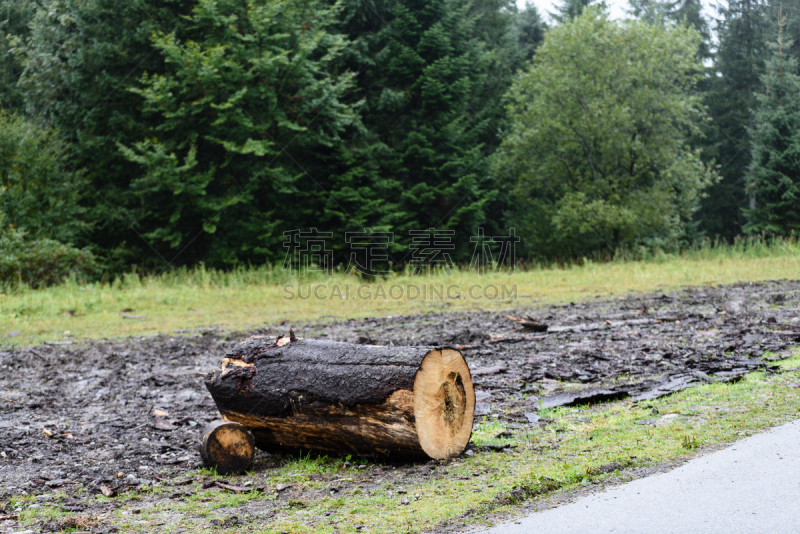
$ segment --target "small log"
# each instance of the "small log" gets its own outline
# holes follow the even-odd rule
[[[223,359],[221,369],[208,374],[205,382],[224,419],[241,423],[253,433],[257,447],[268,450],[278,448],[311,449],[362,456],[386,455],[443,459],[459,456],[467,446],[472,432],[475,397],[469,369],[460,351],[448,348],[357,345],[323,340],[302,339],[291,342],[287,339],[258,336],[244,341]]]
[[[248,429],[239,423],[227,421],[215,421],[210,423],[204,428],[200,448],[200,453],[205,465],[215,467],[218,473],[224,475],[237,474],[247,470],[252,466],[255,450],[255,444],[254,437]]]

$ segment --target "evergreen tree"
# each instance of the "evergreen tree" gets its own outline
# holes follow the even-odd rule
[[[333,67],[348,40],[326,31],[337,15],[336,9],[323,9],[316,0],[257,3],[244,0],[198,0],[180,38],[176,33],[156,33],[154,44],[167,63],[164,74],[143,76],[134,92],[144,97],[145,111],[156,123],[154,131],[135,144],[121,147],[127,159],[142,166],[143,175],[131,182],[131,189],[140,196],[150,230],[145,236],[176,251],[191,246],[180,262],[202,260],[212,265],[232,265],[242,261],[261,262],[285,254],[281,246],[284,231],[313,226],[324,211],[324,194],[333,189],[327,174],[322,174],[319,159],[336,154],[344,132],[358,124],[356,106],[342,102],[342,96],[353,86],[350,73],[335,74]],[[341,195],[345,184],[338,184],[333,194]]]
[[[488,180],[488,149],[481,139],[497,139],[492,122],[497,119],[498,109],[493,105],[485,106],[489,95],[485,88],[495,82],[487,77],[493,60],[489,45],[476,34],[478,17],[472,10],[471,2],[462,0],[413,0],[394,3],[394,21],[385,29],[388,45],[377,58],[376,81],[382,89],[378,99],[371,102],[376,112],[364,116],[370,130],[376,133],[386,148],[379,162],[383,176],[392,176],[397,186],[398,209],[393,224],[396,234],[409,243],[409,231],[431,228],[456,231],[454,259],[468,257],[470,244],[468,238],[485,220],[485,207],[495,194]]]
[[[500,98],[510,85],[515,71],[526,61],[515,28],[516,6],[507,0],[475,3],[465,0],[358,2],[346,3],[343,26],[354,44],[343,56],[349,69],[357,73],[358,95],[365,100],[361,113],[366,132],[354,145],[360,152],[359,172],[372,175],[385,200],[379,225],[395,233],[394,259],[399,262],[409,260],[409,231],[431,228],[457,231],[453,241],[458,248],[450,253],[453,260],[468,260],[471,253],[469,237],[483,224],[488,232],[499,231],[501,219],[493,202],[497,194],[488,176],[488,157],[496,148],[505,115]],[[486,211],[491,209],[497,215],[490,220]]]
[[[712,58],[711,47],[711,37],[708,22],[702,14],[703,5],[701,0],[629,0],[630,7],[629,12],[636,18],[654,24],[686,24],[695,29],[701,36],[702,40],[698,47],[698,58],[705,60]]]
[[[762,77],[764,91],[756,95],[757,104],[754,110],[754,126],[751,131],[752,147],[752,162],[747,177],[748,190],[752,196],[750,208],[745,210],[747,221],[744,230],[748,233],[764,232],[785,235],[800,231],[800,77],[797,73],[798,60],[789,53],[793,45],[792,39],[784,39],[783,24],[781,20],[777,43],[772,43],[773,53],[766,65],[766,72]]]
[[[586,7],[595,6],[603,10],[608,9],[605,0],[563,0],[560,4],[556,6],[556,11],[549,13],[552,19],[557,23],[562,24],[570,21],[581,15]]]
[[[523,62],[529,61],[533,56],[537,48],[543,41],[547,27],[541,17],[534,3],[527,2],[525,8],[515,18],[515,29],[517,36],[518,49],[521,55]]]
[[[22,70],[19,60],[13,51],[13,41],[26,38],[29,31],[28,26],[33,18],[37,5],[33,0],[0,0],[0,106],[9,109],[21,110],[23,102],[23,95],[17,84]]]
[[[93,224],[92,242],[107,252],[110,266],[125,269],[131,263],[146,265],[161,262],[153,253],[154,243],[141,235],[151,229],[141,225],[148,212],[129,187],[140,171],[122,155],[117,144],[133,144],[151,131],[153,125],[142,115],[142,97],[128,90],[144,72],[159,73],[164,71],[164,59],[152,45],[153,31],[178,31],[186,24],[182,16],[190,12],[191,0],[133,0],[122,2],[111,0],[59,0],[36,10],[27,35],[16,44],[15,51],[23,67],[19,82],[24,91],[25,108],[28,115],[55,127],[64,141],[71,145],[69,165],[71,169],[84,169],[91,187],[84,201],[90,209],[86,215]]]
[[[729,240],[741,233],[744,222],[742,209],[749,205],[749,196],[745,187],[745,175],[751,159],[751,152],[748,130],[752,125],[752,109],[755,103],[755,95],[761,86],[766,50],[765,33],[768,27],[767,6],[762,0],[730,0],[727,6],[720,8],[722,17],[717,26],[719,44],[714,63],[715,75],[710,80],[706,100],[712,120],[709,136],[710,154],[720,166],[721,181],[708,189],[708,196],[701,201],[702,208],[697,212],[701,231],[711,237],[720,236]]]

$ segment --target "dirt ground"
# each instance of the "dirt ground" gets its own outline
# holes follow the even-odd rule
[[[543,407],[628,397],[647,399],[707,381],[732,380],[753,369],[769,367],[769,360],[781,358],[800,336],[800,281],[779,281],[687,289],[672,293],[607,299],[597,298],[575,304],[523,308],[505,312],[487,311],[282,324],[249,333],[213,332],[153,336],[128,340],[49,344],[0,352],[0,520],[0,532],[23,530],[8,506],[13,495],[36,495],[36,502],[58,502],[66,510],[100,516],[119,504],[95,499],[103,486],[115,492],[153,484],[168,484],[170,489],[151,499],[176,502],[185,496],[176,480],[202,466],[196,448],[202,427],[218,415],[201,376],[218,366],[224,353],[250,334],[286,334],[290,325],[300,337],[318,337],[357,343],[454,346],[462,349],[473,373],[478,403],[476,417],[492,414],[516,428],[545,423],[536,412]],[[369,467],[390,477],[432,477],[438,472],[436,465],[377,465]],[[505,315],[530,316],[550,326],[546,333],[527,332]],[[276,466],[265,453],[259,453],[257,468],[266,478]],[[117,529],[101,521],[84,529],[109,533]],[[43,518],[38,531],[56,530],[70,525],[48,523]],[[268,513],[275,500],[248,504]]]

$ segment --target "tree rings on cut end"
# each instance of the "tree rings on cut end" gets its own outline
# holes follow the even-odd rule
[[[236,422],[219,420],[208,424],[203,431],[202,441],[200,445],[200,452],[205,465],[216,468],[217,472],[224,475],[237,474],[247,470],[252,466],[255,450],[255,441],[251,431],[241,424]]]
[[[415,423],[420,445],[426,454],[435,459],[441,459],[457,457],[463,453],[471,436],[475,405],[475,395],[470,373],[467,364],[459,351],[445,348],[433,350],[426,355],[416,375],[413,390]]]

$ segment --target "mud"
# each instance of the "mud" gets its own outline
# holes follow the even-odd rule
[[[250,334],[286,334],[291,325],[299,337],[317,337],[355,343],[454,346],[462,349],[473,373],[478,402],[476,418],[490,415],[510,423],[511,429],[546,423],[538,414],[539,408],[564,404],[577,404],[629,397],[647,399],[708,381],[733,380],[754,369],[770,369],[770,361],[785,357],[800,338],[800,281],[775,282],[688,289],[668,294],[639,295],[554,306],[526,307],[502,312],[486,311],[281,324],[249,333],[199,332],[189,335],[160,335],[129,340],[47,345],[0,351],[0,516],[14,517],[8,501],[12,495],[36,495],[36,502],[58,501],[65,510],[100,516],[119,504],[94,500],[103,487],[119,494],[131,488],[156,485],[170,488],[156,500],[183,499],[179,479],[202,465],[196,447],[202,427],[218,415],[201,376],[218,366],[223,354]],[[385,471],[423,478],[435,475],[436,466],[394,465],[387,462],[369,467],[376,477]],[[547,332],[527,332],[504,315],[530,316],[548,325]],[[278,465],[262,452],[255,467],[265,477]],[[0,521],[0,532],[23,529],[13,518]],[[100,521],[84,528],[97,532],[114,531]]]

